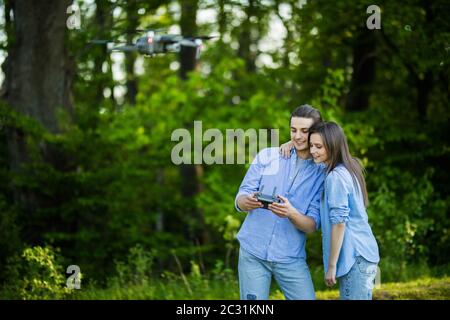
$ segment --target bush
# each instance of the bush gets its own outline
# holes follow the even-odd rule
[[[144,285],[148,283],[151,275],[154,258],[153,252],[147,251],[139,244],[130,249],[126,262],[120,261],[116,261],[116,275],[109,280],[109,282],[112,287],[116,287],[136,285]]]
[[[57,250],[47,246],[45,247],[36,246],[25,248],[20,256],[14,256],[9,259],[7,268],[8,278],[4,291],[5,298],[31,300],[42,299],[46,300],[51,299],[62,299],[68,296],[70,291],[66,286],[63,268],[56,262]]]

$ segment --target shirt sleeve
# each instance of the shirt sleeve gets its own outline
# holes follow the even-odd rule
[[[350,208],[349,207],[349,189],[347,184],[344,178],[335,172],[331,172],[328,176],[326,180],[326,186],[327,202],[329,209],[329,215],[331,223],[334,224],[344,223],[348,221],[349,217]]]
[[[322,183],[322,185],[321,186],[315,194],[306,212],[306,216],[311,217],[315,222],[316,230],[320,230],[320,203],[324,188]]]
[[[235,198],[235,207],[238,212],[244,212],[237,206],[237,201],[238,197],[242,195],[246,195],[250,194],[259,190],[262,175],[264,166],[267,161],[265,154],[265,149],[260,152],[255,158],[249,168],[239,188],[239,190]]]

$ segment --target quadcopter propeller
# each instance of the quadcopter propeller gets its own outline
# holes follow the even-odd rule
[[[156,29],[150,28],[138,28],[140,29],[135,29],[136,32],[146,32],[150,31],[157,32],[164,32],[168,29],[160,28]]]
[[[163,43],[169,43],[167,44],[175,43],[179,42],[182,38],[182,36],[178,35],[163,35],[159,37],[159,41]]]
[[[199,44],[194,41],[190,39],[184,39],[180,41],[180,45],[185,46],[193,47],[197,47]]]
[[[194,38],[194,39],[209,40],[214,38],[218,38],[218,36],[196,36],[192,38]]]
[[[153,31],[151,32],[158,33],[164,32],[168,29],[166,28],[160,28],[156,29],[152,28],[137,28],[139,29],[128,30],[122,31],[121,34],[134,34],[148,32]],[[117,28],[115,28],[111,30],[120,30]]]
[[[139,50],[134,46],[127,45],[123,46],[115,47],[108,49],[108,51],[117,51],[130,52]]]
[[[105,45],[109,43],[128,44],[126,43],[128,42],[118,41],[110,40],[98,39],[94,39],[92,40],[87,43],[94,44],[98,44]]]
[[[90,41],[87,43],[94,44],[106,44],[112,42],[108,40],[103,40],[95,39]]]

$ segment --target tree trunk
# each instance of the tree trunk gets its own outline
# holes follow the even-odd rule
[[[424,71],[423,78],[418,73],[415,79],[416,79],[417,97],[417,103],[418,120],[426,122],[427,120],[427,112],[429,99],[429,95],[432,90],[434,86],[434,75],[432,69],[428,69]],[[433,20],[435,15],[433,11],[432,4],[428,1],[423,0],[419,2],[421,6],[425,12],[426,25],[430,25]],[[425,31],[427,35],[427,38],[431,40],[431,43],[433,43],[434,37],[433,31],[426,27]]]
[[[239,45],[238,56],[245,60],[247,72],[256,72],[255,57],[251,50],[251,47],[253,43],[252,34],[252,28],[251,17],[255,16],[256,12],[255,13],[256,8],[254,0],[249,0],[249,4],[245,8],[244,10],[246,14],[246,18],[241,27],[240,33],[238,39]]]
[[[136,52],[125,52],[125,58],[126,82],[127,91],[126,98],[127,102],[131,105],[136,105],[137,85],[137,78],[135,74],[134,69],[136,58]],[[133,0],[131,1],[127,1],[125,7],[127,19],[127,29],[127,42],[131,44],[135,35],[134,33],[137,28],[139,23],[138,18],[138,7],[137,1]]]
[[[219,0],[218,4],[219,8],[218,13],[219,34],[219,41],[222,46],[223,44],[223,39],[225,34],[227,30],[227,13],[225,10],[225,0]]]
[[[418,116],[419,120],[423,121],[427,121],[427,109],[429,97],[429,94],[433,86],[433,73],[429,70],[425,72],[423,79],[416,80],[417,96],[417,108]]]
[[[72,109],[70,90],[73,70],[73,66],[69,60],[65,45],[66,20],[68,16],[66,10],[72,1],[68,0],[60,0],[36,1],[16,0],[11,2],[14,15],[14,41],[8,51],[8,62],[6,78],[6,101],[17,111],[38,120],[50,132],[55,133],[59,131],[56,115],[57,108],[63,108],[71,113]]]
[[[196,17],[198,6],[198,2],[189,0],[181,0],[181,11],[180,26],[182,35],[186,37],[190,37],[195,36],[197,32]],[[179,57],[180,59],[180,76],[183,80],[187,80],[187,74],[192,71],[196,69],[196,62],[195,55],[197,50],[193,47],[182,46]]]
[[[181,12],[180,25],[182,36],[194,36],[197,30],[196,21],[196,16],[198,5],[197,1],[181,0]],[[198,193],[198,183],[196,177],[195,165],[181,165],[182,185],[182,194],[184,197],[191,198]],[[187,74],[195,69],[196,63],[195,58],[193,61],[189,51],[184,52],[180,51],[180,76],[183,80],[187,80]]]
[[[189,210],[192,218],[198,220],[198,231],[193,234],[194,240],[199,239],[201,244],[208,243],[210,238],[208,231],[206,228],[204,214],[202,210],[196,207],[194,197],[205,188],[200,181],[203,175],[203,167],[201,164],[193,165],[185,165],[181,164],[180,168],[182,184],[181,188],[182,194],[189,204]],[[181,32],[183,36],[195,36],[197,30],[196,19],[196,15],[198,7],[198,2],[190,0],[181,0],[181,7],[182,9],[180,23]],[[183,80],[187,79],[187,74],[196,68],[195,50],[190,47],[184,48],[182,47],[180,54],[180,76]]]
[[[112,71],[110,55],[107,50],[106,44],[105,46],[99,46],[95,49],[98,54],[94,57],[94,76],[100,78],[95,83],[96,88],[95,91],[95,106],[99,107],[104,98],[104,89],[110,85],[112,81]],[[111,12],[113,7],[108,0],[96,0],[96,5],[95,22],[98,35],[96,38],[103,39],[109,39],[111,35],[110,32],[113,24]],[[103,65],[106,61],[109,67],[106,75],[103,70]]]
[[[56,133],[60,131],[57,119],[57,110],[61,108],[72,115],[71,81],[74,69],[65,46],[66,22],[69,16],[66,11],[72,0],[57,0],[37,1],[13,0],[9,2],[13,13],[13,18],[8,41],[8,58],[5,62],[5,77],[4,92],[2,97],[13,110],[36,120],[51,133]],[[7,133],[10,168],[16,172],[21,171],[21,165],[27,162],[28,156],[25,133],[16,128],[10,128]],[[35,197],[15,189],[15,200],[31,210],[36,206]],[[56,160],[56,156],[46,146],[42,147],[44,159],[51,161]]]
[[[372,30],[364,29],[360,31],[353,48],[353,72],[349,95],[347,96],[346,109],[349,111],[362,111],[367,109],[369,105],[369,100],[372,90],[373,83],[375,79],[375,47],[376,47],[374,31]]]

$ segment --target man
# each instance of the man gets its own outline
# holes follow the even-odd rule
[[[238,266],[240,290],[240,298],[246,300],[258,299],[268,300],[272,274],[278,284],[286,299],[315,299],[315,293],[310,273],[306,261],[305,245],[306,235],[318,229],[320,221],[319,208],[325,174],[323,167],[314,163],[309,152],[308,137],[308,129],[315,123],[321,120],[320,112],[309,105],[303,105],[294,110],[290,118],[291,140],[294,146],[289,159],[282,157],[277,148],[267,148],[258,153],[243,180],[235,201],[235,206],[238,211],[248,211],[247,216],[237,236],[240,243],[239,262]],[[256,199],[256,194],[264,186],[263,193],[271,194],[275,187],[282,202],[269,205],[269,210],[262,208],[263,204]]]

